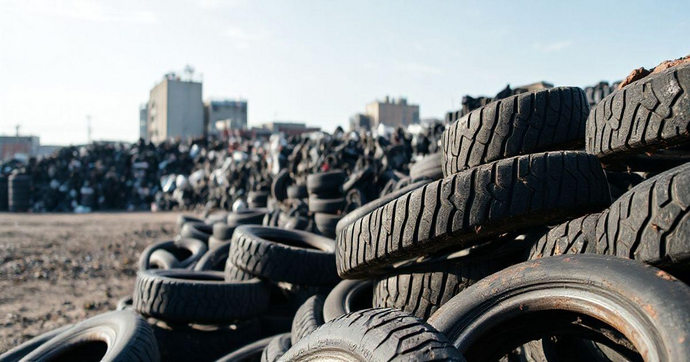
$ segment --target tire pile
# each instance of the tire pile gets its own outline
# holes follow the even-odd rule
[[[438,150],[408,167],[410,175],[396,174],[408,168],[402,152],[391,150],[382,163],[359,161],[345,170],[304,168],[280,171],[269,188],[251,196],[251,208],[234,212],[218,211],[200,219],[180,215],[178,238],[153,244],[142,253],[134,294],[118,302],[118,310],[43,335],[1,356],[0,360],[95,359],[113,360],[292,361],[319,359],[382,361],[398,360],[501,361],[686,361],[690,355],[690,204],[690,65],[681,65],[648,76],[611,93],[590,110],[586,92],[576,87],[560,87],[511,95],[464,114],[451,113]]]

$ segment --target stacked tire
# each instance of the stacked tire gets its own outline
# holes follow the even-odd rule
[[[316,229],[323,235],[330,238],[334,238],[337,224],[342,217],[342,213],[347,203],[343,194],[343,185],[346,180],[346,174],[341,171],[337,170],[328,172],[314,174],[307,177],[307,187],[309,198],[309,211],[313,213]]]
[[[8,206],[9,208],[8,201],[9,196],[8,193],[9,193],[8,186],[8,178],[5,174],[0,174],[0,211],[9,211]]]
[[[14,173],[8,177],[8,207],[10,212],[27,212],[31,207],[31,177],[26,174]]]

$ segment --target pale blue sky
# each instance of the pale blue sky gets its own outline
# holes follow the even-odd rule
[[[93,115],[93,138],[133,141],[138,137],[138,105],[147,101],[150,88],[167,72],[192,64],[204,77],[204,98],[243,97],[249,101],[249,125],[257,125],[274,119],[303,121],[331,131],[338,124],[345,125],[350,114],[364,111],[365,103],[386,95],[407,97],[409,101],[420,105],[421,117],[443,117],[445,112],[458,107],[462,95],[493,95],[507,84],[518,85],[544,80],[560,85],[587,86],[602,80],[618,80],[638,66],[651,67],[664,60],[690,54],[690,1],[577,1],[569,2],[543,1],[478,2],[422,1],[182,1],[0,0],[0,133],[13,133],[15,124],[21,123],[23,133],[40,135],[44,144],[83,143],[86,139],[86,114]]]

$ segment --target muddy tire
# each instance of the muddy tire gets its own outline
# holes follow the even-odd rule
[[[515,156],[552,150],[576,149],[583,146],[589,106],[585,93],[582,89],[574,87],[559,87],[523,93],[498,100],[462,116],[457,112],[451,114],[451,123],[442,136],[443,164],[444,175],[448,176],[468,169],[472,167]]]
[[[134,295],[134,304],[136,311],[147,317],[151,317],[169,322],[182,323],[207,323],[214,324],[257,316],[267,310],[269,302],[269,293],[265,284],[257,278],[246,281],[238,282],[226,282],[222,273],[178,270],[154,270],[152,271],[140,271],[137,276]]]
[[[297,284],[312,285],[333,285],[339,281],[335,268],[334,241],[325,237],[306,232],[294,230],[287,230],[258,226],[241,226],[235,230],[229,253],[228,262],[245,272],[274,281],[280,281]]]
[[[681,65],[646,77],[610,94],[593,109],[587,121],[586,144],[587,152],[599,156],[604,164],[615,163],[635,155],[675,146],[690,142],[690,65]]]
[[[451,345],[446,337],[424,322],[404,312],[392,309],[379,308],[381,309],[369,309],[347,314],[323,325],[308,336],[296,343],[282,358],[287,361],[306,360],[324,358],[336,358],[340,360],[381,361],[430,361],[434,360],[455,361],[465,361],[459,352]]]
[[[512,232],[601,210],[610,204],[608,184],[600,164],[596,158],[583,152],[566,151],[526,155],[498,161],[477,167],[428,184],[380,207],[337,233],[337,268],[341,278],[357,278],[380,274],[382,269],[393,264],[450,247],[462,249],[507,232]]]
[[[527,342],[556,335],[574,336],[599,342],[620,350],[627,346],[642,354],[646,361],[684,360],[690,353],[690,342],[680,336],[690,335],[690,324],[681,321],[690,320],[690,305],[686,302],[690,296],[690,287],[662,271],[631,260],[601,255],[578,255],[574,256],[560,256],[530,261],[513,266],[480,281],[452,299],[431,316],[428,323],[446,335],[469,360],[495,360]]]
[[[95,360],[118,361],[159,361],[160,357],[152,329],[141,316],[129,311],[113,311],[96,316],[77,324],[49,340],[25,356],[22,360],[31,361],[68,360]]]
[[[324,323],[323,309],[325,298],[320,295],[314,295],[305,301],[296,313],[292,323],[291,336],[291,340],[294,344],[311,333]]]

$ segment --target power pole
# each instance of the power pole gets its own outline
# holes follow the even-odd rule
[[[16,131],[16,136],[19,137],[20,131],[19,132],[20,128],[20,126],[18,123],[15,127]]]
[[[89,115],[86,116],[87,120],[87,144],[91,144],[92,140],[91,139],[92,130],[91,123],[91,116]]]

